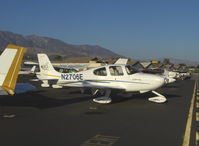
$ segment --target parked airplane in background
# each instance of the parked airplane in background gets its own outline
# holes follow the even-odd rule
[[[19,72],[19,74],[34,74],[35,72],[36,66],[34,66],[29,70],[25,70],[21,69]]]
[[[151,91],[158,96],[149,98],[149,102],[150,101],[158,103],[162,103],[166,101],[165,97],[154,91],[156,89],[164,85],[166,79],[158,75],[154,75],[142,73],[138,73],[132,66],[128,65],[121,65],[115,64],[111,65],[107,65],[91,69],[74,73],[60,73],[55,71],[47,55],[45,54],[38,54],[39,68],[40,66],[40,73],[36,76],[43,81],[42,87],[49,87],[49,81],[54,81],[53,88],[61,88],[64,86],[72,87],[89,88],[95,89],[96,94],[100,89],[105,91],[105,97],[99,97],[92,100],[99,103],[110,103],[111,101],[110,95],[112,90],[119,90],[122,92],[138,92],[143,93]]]
[[[175,79],[179,78],[179,73],[174,71],[170,71],[165,69],[163,73],[164,75],[172,78],[177,78]]]
[[[179,71],[179,75],[181,80],[190,79],[191,77],[191,73],[187,71]]]
[[[18,74],[22,60],[23,57],[25,52],[28,50],[25,48],[13,45],[8,45],[1,55],[0,58],[0,95],[9,95],[7,94],[14,95],[15,93],[15,88],[18,76]]]
[[[128,61],[128,59],[124,58],[120,58],[113,64],[121,64],[126,65]]]
[[[172,71],[164,70],[164,75],[177,79],[182,79],[180,80],[189,79],[191,78],[191,74],[187,71]]]

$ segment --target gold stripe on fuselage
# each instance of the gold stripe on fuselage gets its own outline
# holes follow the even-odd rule
[[[46,76],[57,77],[61,77],[59,76],[46,74],[42,74]]]

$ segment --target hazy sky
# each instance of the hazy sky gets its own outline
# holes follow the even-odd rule
[[[84,44],[99,45],[125,56],[138,59],[141,58],[159,58],[170,57],[199,61],[199,0],[0,0],[0,30],[4,30],[25,35],[29,35],[34,34],[56,38],[72,44]]]

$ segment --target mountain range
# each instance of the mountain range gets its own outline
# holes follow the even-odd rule
[[[113,58],[124,57],[124,56],[115,53],[108,49],[95,45],[96,46],[90,45],[76,45],[70,44],[60,40],[48,37],[44,37],[35,35],[23,36],[25,35],[17,34],[12,32],[4,31],[0,31],[0,53],[8,44],[12,44],[21,46],[26,47],[28,48],[28,52],[27,52],[25,57],[27,58],[27,57],[32,60],[36,60],[36,54],[39,53],[44,53],[48,54],[51,58],[52,59],[56,57],[57,56],[61,56],[65,60],[68,58],[75,58],[73,57],[80,58],[91,58],[96,58],[94,57],[109,59]],[[195,66],[199,65],[199,62],[197,62],[186,60],[173,58],[169,58],[171,63],[176,64],[183,64],[181,63],[191,66]],[[146,59],[148,58],[142,60],[156,60],[163,61],[163,58],[155,59]]]
[[[186,64],[188,66],[195,66],[199,65],[199,62],[195,61],[186,60],[174,58],[169,58],[171,63],[176,64]],[[162,58],[162,60],[163,60],[163,59]]]
[[[195,66],[199,65],[199,62],[195,61],[186,60],[175,58],[168,58],[170,62],[170,63],[178,65],[176,64],[186,64],[188,66]],[[161,62],[164,62],[162,61],[166,58],[154,58],[152,59],[145,59],[145,61],[148,61],[157,60]]]
[[[122,56],[111,51],[107,49],[96,45],[97,46],[89,45],[72,45],[60,40],[48,37],[44,37],[35,35],[31,35],[27,36],[22,35],[6,31],[0,31],[0,50],[3,50],[8,44],[12,44],[20,46],[27,47],[29,51],[25,54],[29,56],[29,57],[32,56],[36,57],[37,52],[38,53],[45,53],[49,55],[50,56],[54,56],[58,55],[64,57],[90,57],[109,58],[113,58],[122,57]]]

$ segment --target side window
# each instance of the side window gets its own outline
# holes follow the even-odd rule
[[[123,74],[122,67],[120,66],[110,66],[109,69],[111,75],[114,76],[122,76]]]
[[[101,68],[94,70],[94,74],[98,76],[107,76],[106,68],[104,67],[102,68]]]

